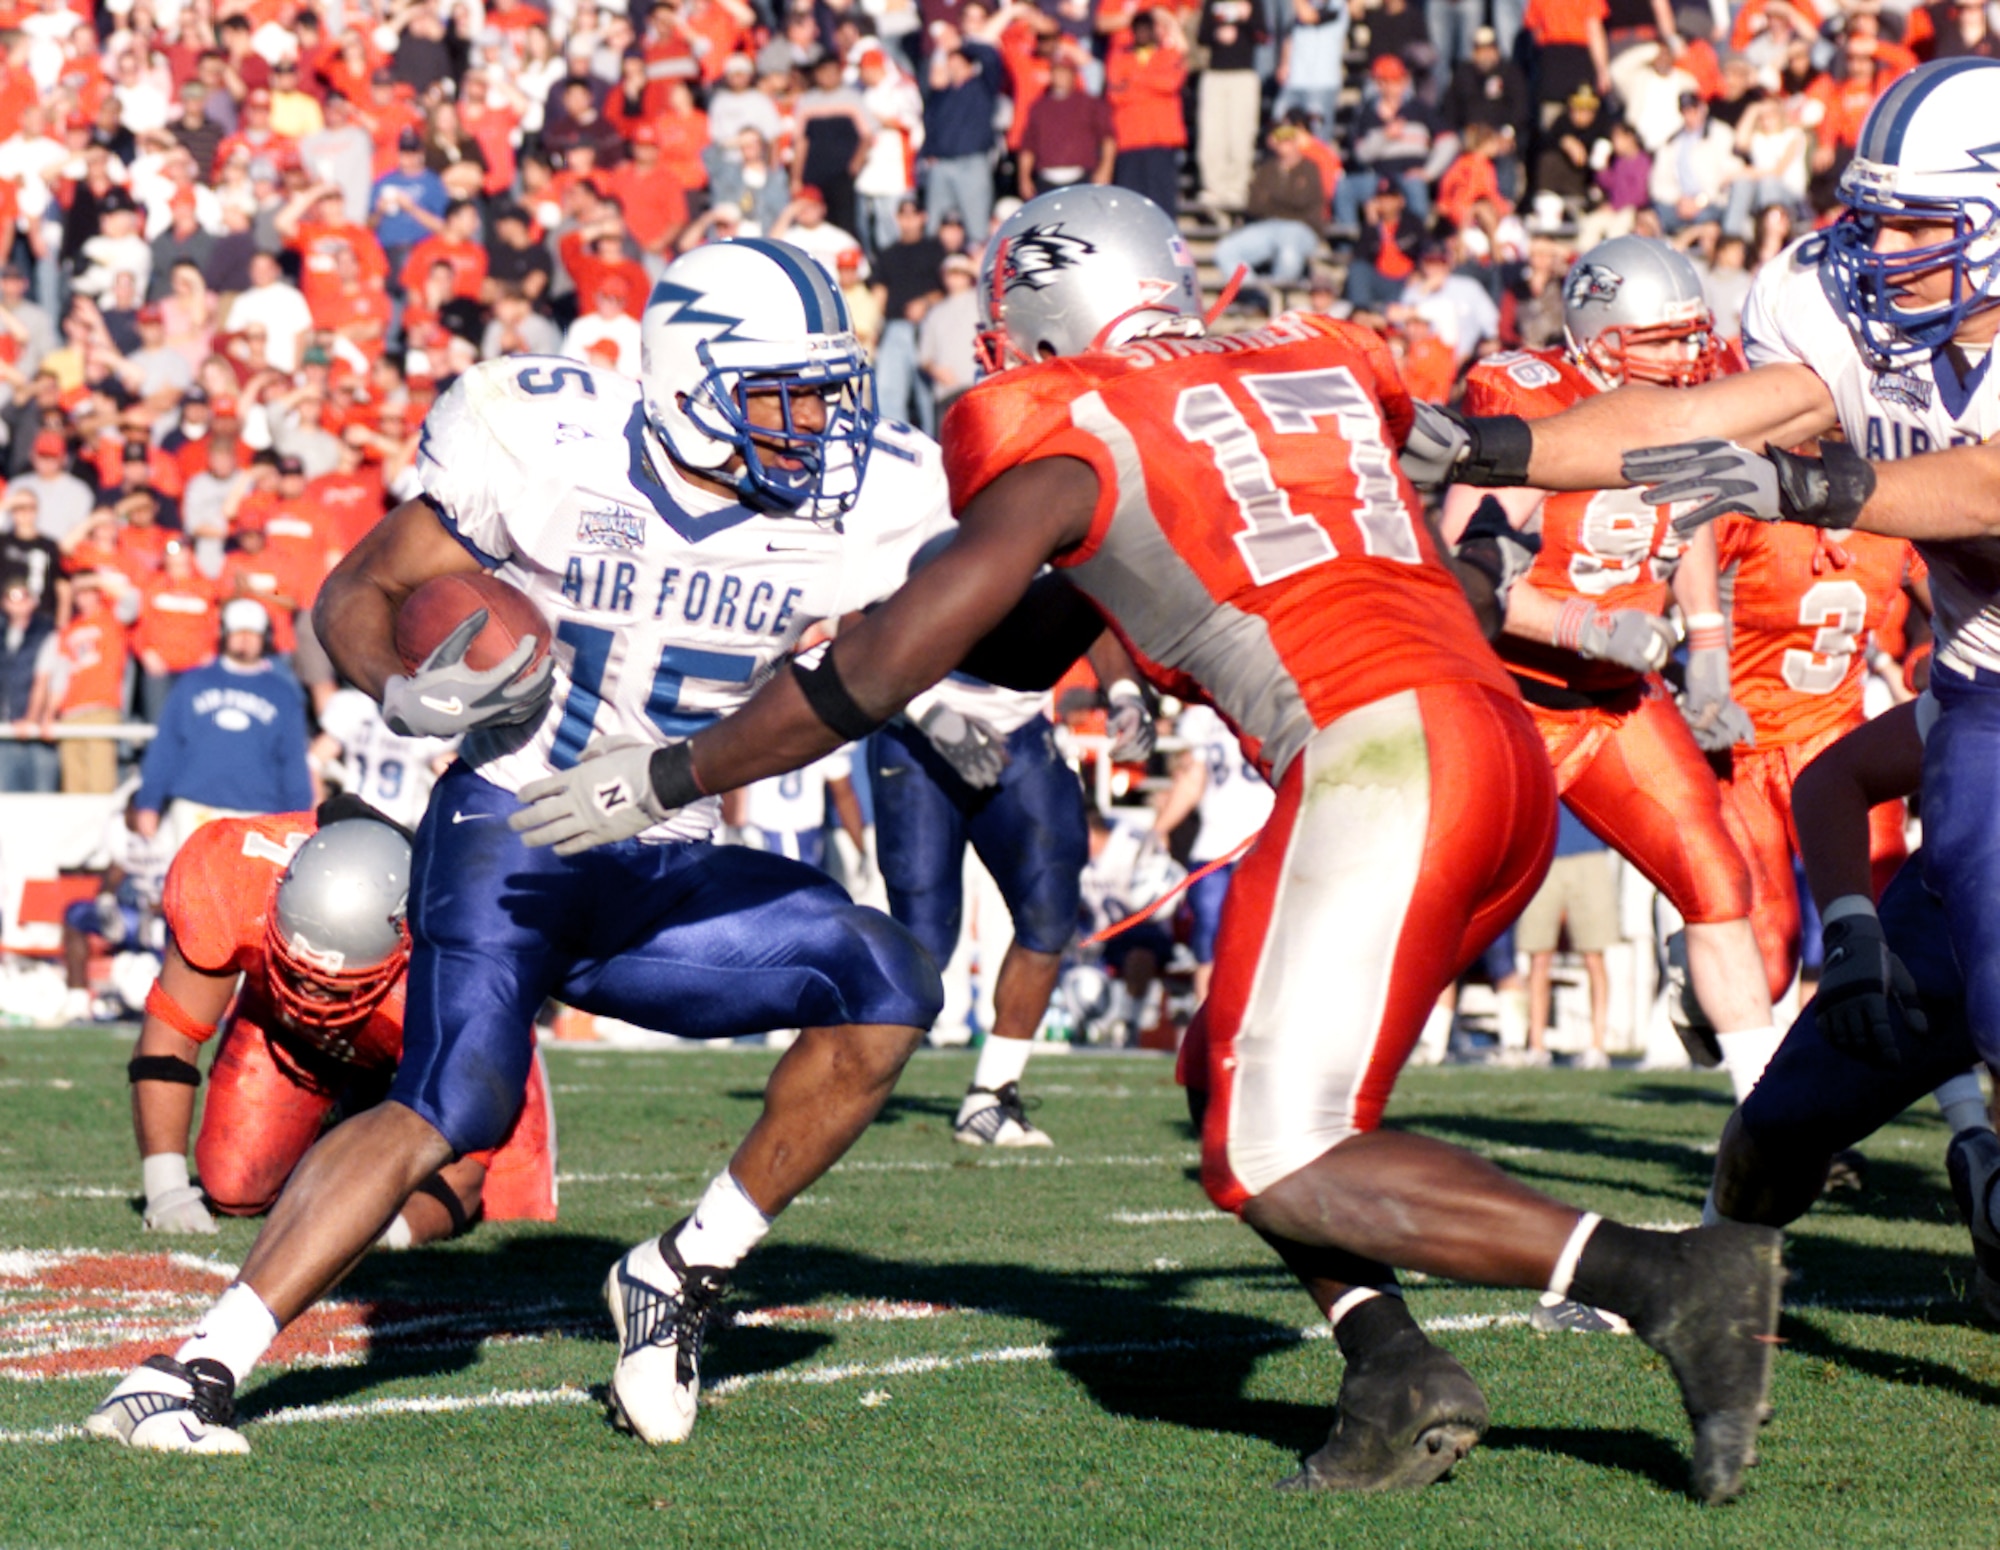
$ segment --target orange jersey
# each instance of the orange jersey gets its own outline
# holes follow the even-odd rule
[[[1212,702],[1238,733],[1247,756],[1275,780],[1314,733],[1350,711],[1414,687],[1459,680],[1513,692],[1456,582],[1440,560],[1395,457],[1415,414],[1386,346],[1373,332],[1320,316],[1287,316],[1260,330],[1225,338],[1138,340],[1117,350],[1027,364],[977,383],[951,407],[942,437],[955,510],[1012,466],[1065,455],[1091,464],[1100,493],[1086,541],[1053,560],[1100,609],[1153,680],[1178,696]]]
[[[1866,636],[1883,625],[1906,583],[1922,574],[1922,563],[1908,541],[1855,532],[1835,540],[1819,529],[1731,516],[1717,523],[1718,558],[1731,620],[1731,693],[1752,717],[1758,749],[1795,744],[1862,722]]]
[[[315,832],[318,823],[310,812],[217,820],[197,829],[175,856],[167,876],[162,905],[165,920],[179,953],[194,969],[213,974],[240,972],[244,977],[239,1007],[262,1026],[274,1030],[285,1026],[269,1003],[265,921],[280,879],[300,845]],[[355,1064],[376,1068],[392,1067],[400,1056],[405,989],[400,979],[353,1040]]]
[[[1585,597],[1603,610],[1632,609],[1659,615],[1668,604],[1669,582],[1686,544],[1672,530],[1667,509],[1649,506],[1635,490],[1549,492],[1540,517],[1540,551],[1524,579],[1558,601]],[[1468,375],[1463,407],[1467,415],[1517,415],[1530,420],[1557,414],[1600,390],[1557,349],[1499,354],[1477,365]],[[1618,664],[1592,660],[1549,644],[1504,635],[1498,647],[1505,662],[1520,676],[1598,696],[1632,688],[1640,676]]]

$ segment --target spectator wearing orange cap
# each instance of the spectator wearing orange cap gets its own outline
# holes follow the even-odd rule
[[[1198,82],[1198,157],[1205,202],[1214,210],[1240,212],[1247,201],[1256,147],[1262,84],[1256,68],[1256,51],[1268,36],[1260,0],[1202,0],[1196,40],[1209,51],[1209,61]]]
[[[767,235],[799,247],[816,259],[831,277],[837,279],[839,258],[846,251],[860,252],[858,240],[849,232],[829,220],[827,201],[817,188],[807,185],[798,190],[797,195],[773,224]]]
[[[1372,194],[1380,177],[1390,177],[1399,182],[1410,210],[1421,220],[1430,214],[1430,194],[1422,173],[1431,151],[1436,125],[1431,110],[1415,97],[1410,71],[1394,54],[1377,57],[1370,70],[1374,91],[1355,115],[1348,166],[1352,169],[1342,179],[1335,198],[1335,222],[1351,228],[1359,223],[1362,202]]]
[[[127,631],[106,602],[100,577],[86,570],[72,576],[73,608],[69,624],[59,633],[57,652],[64,686],[55,707],[55,719],[64,726],[114,725],[122,715],[128,654]],[[67,738],[57,748],[64,794],[105,794],[116,788],[116,742],[107,739]]]
[[[163,545],[161,571],[141,581],[135,601],[137,609],[129,644],[140,665],[140,710],[143,720],[155,722],[175,676],[214,657],[219,623],[218,585],[197,571],[189,544],[176,536]]]
[[[863,254],[857,250],[847,250],[839,254],[836,261],[836,271],[839,288],[848,309],[852,330],[864,349],[873,353],[882,334],[884,315],[882,304],[866,273],[867,265]]]
[[[635,125],[630,136],[630,156],[608,175],[608,192],[621,208],[627,230],[644,254],[666,255],[687,219],[687,203],[681,178],[661,163],[658,128],[648,122]]]
[[[864,110],[876,128],[856,180],[860,224],[855,233],[870,256],[897,241],[895,212],[902,198],[914,191],[916,158],[922,139],[923,99],[914,80],[898,68],[885,50],[872,42],[863,45],[855,60],[855,72]]]
[[[1146,196],[1170,214],[1177,210],[1180,159],[1188,138],[1182,101],[1187,59],[1179,27],[1170,10],[1141,10],[1126,29],[1113,38],[1106,67],[1106,98],[1111,106],[1116,153],[1111,181]]]
[[[640,322],[631,307],[624,276],[614,274],[603,277],[596,287],[591,310],[580,313],[564,335],[560,353],[568,357],[609,368],[629,376],[638,376],[640,360]]]
[[[45,430],[36,433],[31,446],[30,471],[16,477],[9,488],[31,491],[37,497],[41,531],[59,544],[86,521],[94,503],[88,484],[68,471],[69,443],[61,431]]]

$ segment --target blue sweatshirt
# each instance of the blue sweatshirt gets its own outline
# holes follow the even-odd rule
[[[159,813],[175,798],[246,812],[265,813],[297,811],[312,807],[313,795],[307,760],[308,733],[303,689],[290,674],[269,660],[249,669],[218,660],[180,675],[161,713],[159,733],[144,755],[137,807]]]

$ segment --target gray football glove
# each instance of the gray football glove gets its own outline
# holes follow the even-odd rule
[[[1672,628],[1662,617],[1638,609],[1592,610],[1583,618],[1575,631],[1573,649],[1586,658],[1612,662],[1640,673],[1656,672],[1664,665],[1676,641]]]
[[[1472,433],[1462,418],[1449,410],[1418,400],[1415,404],[1415,420],[1400,456],[1401,467],[1406,477],[1419,489],[1432,490],[1451,482],[1459,465],[1472,447]]]
[[[918,728],[966,785],[981,789],[996,785],[1010,759],[1004,741],[992,727],[979,718],[967,716],[939,702],[926,711],[917,723]]]
[[[1754,729],[1749,715],[1731,696],[1729,658],[1726,647],[1691,648],[1679,707],[1699,748],[1706,753],[1722,753],[1735,745],[1754,743]]]
[[[193,1184],[165,1190],[158,1196],[147,1199],[142,1220],[145,1230],[173,1234],[215,1234],[219,1228],[205,1204],[202,1190]]]
[[[1631,451],[1620,462],[1624,478],[1645,487],[1642,498],[1654,506],[1697,500],[1697,507],[1674,518],[1674,528],[1683,538],[1724,514],[1737,513],[1762,521],[1789,521],[1826,528],[1851,528],[1874,490],[1877,478],[1868,462],[1844,442],[1823,442],[1820,457],[1800,456],[1774,447],[1758,452],[1732,442],[1708,439],[1678,445]]]
[[[509,818],[509,824],[531,847],[553,846],[557,855],[566,856],[631,838],[667,818],[672,810],[657,802],[649,765],[659,745],[636,736],[594,739],[573,768],[527,784],[517,793],[524,806]]]
[[[501,664],[478,671],[464,664],[465,653],[488,619],[487,611],[481,608],[467,618],[433,650],[414,674],[393,676],[385,682],[381,702],[384,721],[399,735],[454,738],[479,727],[523,722],[540,715],[553,689],[554,661],[551,654],[518,680],[537,648],[534,636],[524,637]]]
[[[1912,975],[1888,946],[1879,919],[1871,913],[1848,914],[1823,929],[1824,964],[1814,1005],[1818,1026],[1829,1045],[1870,1064],[1894,1067],[1900,1064],[1892,1007],[1900,1012],[1905,1025],[1916,1034],[1929,1029]]]
[[[1107,690],[1106,733],[1110,741],[1109,758],[1114,763],[1142,762],[1151,756],[1155,746],[1157,733],[1154,715],[1144,693],[1137,684],[1129,680],[1118,680]]]

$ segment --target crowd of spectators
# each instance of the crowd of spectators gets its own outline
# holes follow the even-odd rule
[[[1017,199],[1077,182],[1120,183],[1205,222],[1221,269],[1250,271],[1249,305],[1353,311],[1389,333],[1418,392],[1443,399],[1478,353],[1560,339],[1560,278],[1577,247],[1626,231],[1658,233],[1697,255],[1729,333],[1756,265],[1828,211],[1868,103],[1918,58],[2000,51],[1985,0],[1743,0],[1734,11],[1653,0],[1198,0],[1184,10],[1113,0],[181,0],[6,0],[0,12],[0,688],[15,739],[0,743],[0,790],[107,790],[120,773],[116,745],[47,729],[166,718],[175,684],[222,653],[224,606],[254,599],[268,619],[264,654],[287,665],[316,711],[337,688],[306,612],[326,572],[412,485],[417,430],[434,395],[477,360],[553,351],[631,373],[650,279],[678,250],[742,234],[794,241],[835,275],[878,359],[881,408],[926,427],[972,381],[978,250]]]

